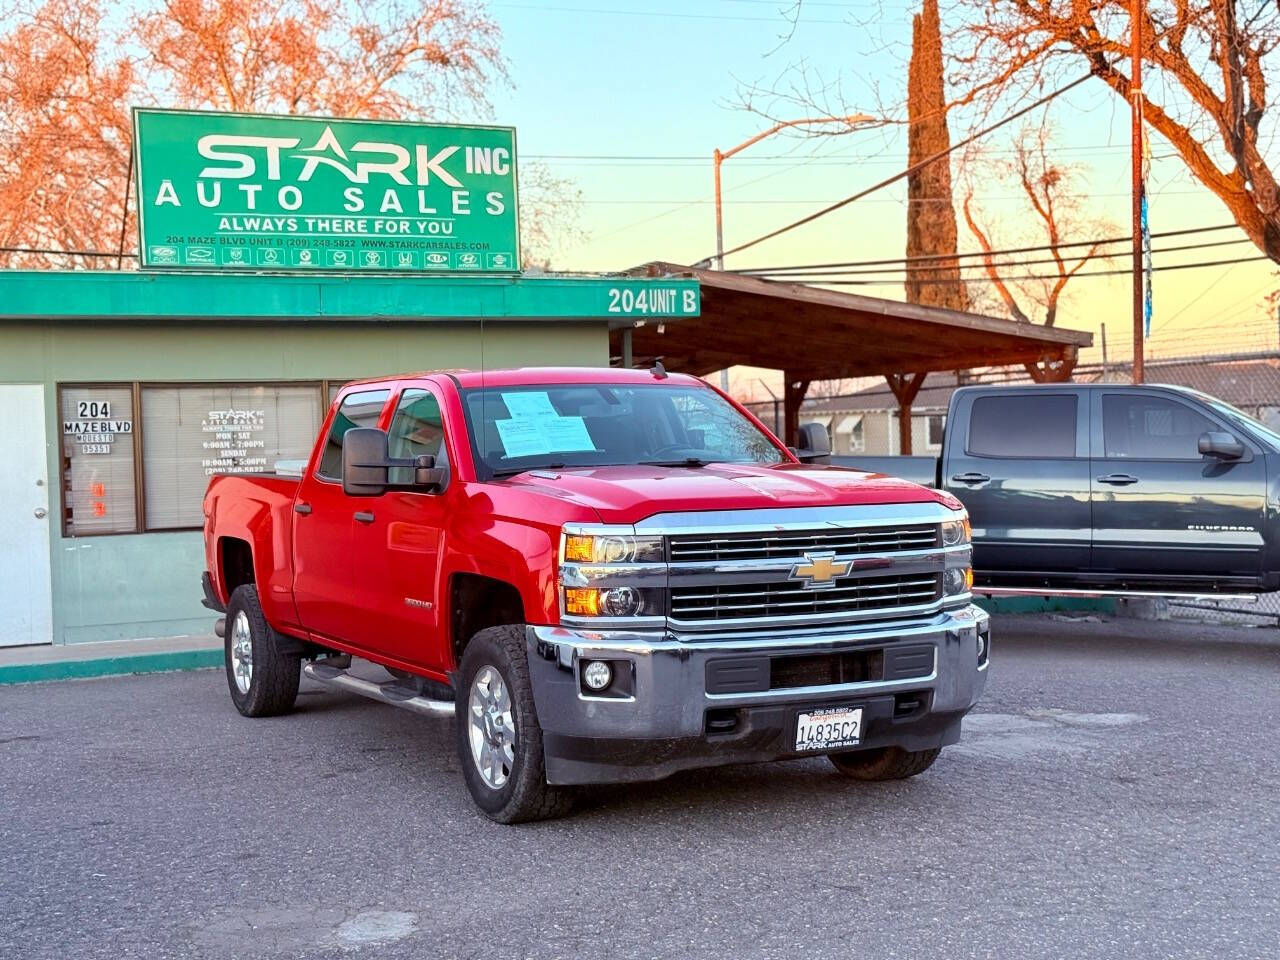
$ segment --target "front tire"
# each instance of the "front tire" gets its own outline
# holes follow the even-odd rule
[[[886,747],[860,751],[828,754],[828,759],[841,774],[861,781],[888,781],[910,778],[922,773],[932,765],[942,750],[937,748],[920,751],[908,751],[900,747]]]
[[[298,692],[301,668],[301,655],[281,652],[286,640],[268,624],[262,612],[256,587],[252,585],[242,585],[233,591],[228,605],[224,644],[227,681],[232,700],[237,710],[246,717],[265,717],[283,714],[292,709]]]
[[[541,729],[536,714],[525,649],[524,625],[507,625],[483,629],[472,638],[462,656],[456,690],[457,748],[463,775],[474,802],[487,817],[499,823],[509,824],[557,818],[569,812],[573,799],[570,791],[546,783]]]

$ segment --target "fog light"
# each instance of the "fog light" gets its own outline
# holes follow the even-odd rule
[[[985,659],[987,648],[987,639],[985,635],[981,633],[977,633],[977,658],[980,663]]]
[[[594,660],[587,663],[582,670],[582,678],[585,685],[593,691],[602,691],[609,686],[613,678],[613,671],[609,664],[603,661]]]
[[[965,593],[972,587],[972,573],[970,568],[950,568],[944,571],[943,578],[944,593],[949,596]]]

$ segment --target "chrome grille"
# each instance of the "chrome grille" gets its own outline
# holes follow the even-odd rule
[[[834,587],[815,590],[806,588],[800,581],[790,580],[705,586],[674,587],[671,592],[671,618],[676,621],[701,622],[747,618],[768,618],[818,616],[910,607],[932,603],[940,598],[941,575],[912,573],[883,576],[867,576],[840,580]]]
[[[829,551],[841,556],[871,553],[887,553],[930,548],[938,545],[939,528],[935,523],[914,525],[806,531],[739,534],[721,536],[693,535],[672,537],[670,541],[670,558],[672,562],[695,562],[801,558],[806,552]]]

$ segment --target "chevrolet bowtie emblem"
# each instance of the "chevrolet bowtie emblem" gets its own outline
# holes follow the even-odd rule
[[[837,561],[833,552],[826,553],[804,553],[805,562],[797,563],[793,568],[790,575],[791,579],[802,580],[806,589],[820,589],[834,586],[836,579],[849,573],[853,562],[845,560]]]

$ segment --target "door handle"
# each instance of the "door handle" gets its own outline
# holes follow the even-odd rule
[[[294,512],[300,515],[308,515],[312,513],[312,506],[308,503],[295,503],[293,507]]]
[[[972,472],[954,475],[950,479],[955,482],[970,484],[984,483],[989,481],[990,477],[984,474]]]
[[[355,520],[365,524],[372,523],[376,517],[372,511],[360,511],[353,514]]]
[[[1125,485],[1137,483],[1139,478],[1126,474],[1109,474],[1111,475],[1100,476],[1096,478],[1097,482],[1115,485]]]

